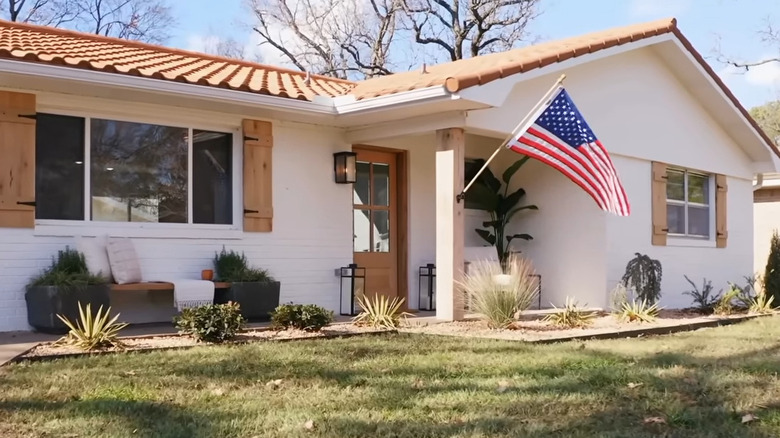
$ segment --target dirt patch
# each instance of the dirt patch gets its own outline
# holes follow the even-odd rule
[[[546,341],[559,339],[563,340],[574,337],[602,336],[608,334],[630,333],[639,330],[646,330],[681,327],[696,326],[722,321],[727,322],[745,318],[747,315],[715,316],[705,316],[689,310],[662,310],[660,316],[652,323],[641,323],[637,322],[629,323],[621,322],[612,315],[602,314],[594,320],[592,325],[586,328],[566,329],[559,328],[542,320],[543,316],[532,318],[524,318],[516,322],[511,329],[490,329],[484,321],[474,320],[431,324],[406,327],[400,330],[404,332],[441,335],[445,335],[527,341]]]
[[[369,333],[374,333],[382,331],[366,327],[360,327],[349,324],[337,324],[323,329],[319,332],[308,332],[294,329],[286,330],[258,329],[245,331],[240,334],[232,341],[225,344],[314,338],[333,337]],[[109,348],[94,352],[100,354],[121,352],[179,348],[211,344],[199,342],[190,336],[173,334],[175,335],[144,336],[121,339],[127,346],[123,349]],[[67,345],[58,345],[50,342],[40,344],[17,358],[17,360],[55,356],[68,356],[82,354],[88,354],[77,348]]]

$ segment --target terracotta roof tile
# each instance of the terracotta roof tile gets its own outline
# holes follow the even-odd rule
[[[344,94],[353,87],[354,82],[312,75],[310,81],[305,81],[306,73],[265,65],[180,50],[137,42],[33,25],[14,23],[0,20],[0,58],[60,65],[84,69],[137,76],[253,92],[302,100],[311,100],[318,95],[333,97]],[[271,72],[276,79],[270,84],[266,79]]]
[[[445,85],[452,93],[469,87],[482,84],[511,75],[524,72],[607,48],[643,39],[660,34],[676,31],[676,19],[667,19],[652,22],[622,27],[571,38],[553,41],[493,54],[430,66],[426,68],[427,73],[418,70],[370,79],[359,83],[349,92],[359,100],[438,85]]]

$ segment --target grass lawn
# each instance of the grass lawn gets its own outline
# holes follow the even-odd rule
[[[664,337],[537,346],[501,341],[397,335],[222,347],[206,346],[188,350],[63,360],[33,364],[16,364],[0,369],[0,437],[12,437],[384,437],[780,437],[780,317],[770,317],[738,325]],[[760,419],[742,425],[742,414],[753,413]],[[281,378],[279,386],[266,383]],[[304,426],[311,419],[314,427]]]

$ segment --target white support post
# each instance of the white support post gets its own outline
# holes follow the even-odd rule
[[[436,139],[437,145],[435,178],[436,182],[436,319],[452,321],[464,319],[464,307],[463,296],[455,282],[460,281],[463,272],[464,222],[464,203],[458,202],[456,196],[463,191],[464,179],[465,135],[462,128],[449,128],[436,131]]]

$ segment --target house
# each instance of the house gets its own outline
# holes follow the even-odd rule
[[[754,264],[753,273],[763,277],[766,267],[770,250],[770,244],[772,236],[775,231],[780,232],[780,186],[780,173],[774,173],[758,174],[754,182],[754,204],[753,208],[754,222]]]
[[[0,22],[0,329],[27,330],[23,285],[60,250],[80,236],[125,236],[134,239],[145,278],[198,277],[221,247],[244,251],[253,265],[265,267],[282,283],[281,301],[315,303],[338,312],[340,280],[333,272],[353,262],[367,268],[367,290],[406,297],[411,308],[418,304],[418,266],[436,263],[437,316],[448,320],[463,314],[453,283],[468,260],[492,254],[474,231],[486,213],[466,208],[455,197],[464,187],[464,161],[489,156],[562,72],[567,75],[565,86],[610,154],[633,207],[630,217],[611,216],[600,210],[586,193],[554,169],[532,160],[513,180],[539,208],[518,218],[513,227],[535,238],[515,247],[532,260],[542,279],[542,305],[562,304],[568,294],[591,306],[606,307],[627,262],[639,251],[663,262],[662,306],[688,307],[684,275],[720,283],[739,281],[753,270],[753,177],[778,170],[778,151],[670,19],[624,27],[363,81],[352,82],[157,46],[23,24]],[[113,293],[114,309],[142,321],[169,310],[171,297],[145,291]],[[334,153],[357,152],[356,183],[338,185],[334,180]],[[521,156],[503,150],[490,166],[497,173]]]

